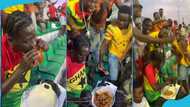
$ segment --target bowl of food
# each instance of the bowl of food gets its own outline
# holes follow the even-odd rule
[[[162,90],[161,92],[161,96],[166,99],[175,99],[176,97],[180,86],[176,85],[175,86],[173,85],[174,86],[167,85],[169,86],[165,86]]]
[[[114,99],[112,95],[108,92],[104,91],[100,92],[96,92],[93,98],[94,105],[97,107],[111,107],[113,104]]]
[[[166,96],[171,96],[175,93],[174,92],[173,90],[168,90],[170,89],[166,90],[162,93]]]
[[[93,90],[92,95],[92,103],[93,107],[112,107],[115,101],[115,95],[117,88],[117,87],[112,84],[109,84],[111,85],[97,87]]]

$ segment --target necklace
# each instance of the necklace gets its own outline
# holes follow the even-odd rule
[[[89,16],[87,20],[86,19],[84,13],[84,8],[83,1],[81,5],[83,6],[81,6],[82,10],[82,14],[84,22],[86,29],[87,33],[86,33],[88,37],[90,36],[89,25],[90,27],[89,22],[91,18],[91,15]]]

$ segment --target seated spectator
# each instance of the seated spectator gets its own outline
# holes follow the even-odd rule
[[[5,97],[8,95],[15,95],[18,99],[23,94],[16,94],[18,93],[22,93],[24,89],[26,89],[30,80],[31,69],[35,67],[43,61],[42,56],[41,50],[46,50],[48,49],[48,45],[42,40],[36,38],[35,32],[31,17],[26,13],[18,11],[16,11],[9,15],[7,21],[7,31],[2,37],[2,66],[1,76],[2,78],[2,89],[3,97],[4,101],[12,101],[12,97]],[[12,107],[17,107],[20,103],[13,102],[17,100],[15,100],[8,105],[12,105]],[[2,104],[6,104],[8,103],[4,103]]]

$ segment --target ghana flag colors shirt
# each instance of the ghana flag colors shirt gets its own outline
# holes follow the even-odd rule
[[[2,72],[1,78],[2,76],[2,82],[6,81],[6,80],[12,76],[15,70],[19,65],[21,60],[22,60],[22,54],[23,53],[17,52],[12,48],[14,47],[11,47],[8,41],[8,36],[5,34],[3,34],[2,39],[2,69],[1,74]],[[30,79],[30,75],[31,71],[30,71],[26,72],[26,73],[23,78],[19,78],[21,79],[15,84],[11,90],[11,92],[14,92],[19,91],[26,88],[28,85]]]
[[[90,13],[82,11],[81,10],[79,4],[79,0],[69,0],[67,3],[67,11],[66,9],[67,15],[67,19],[69,23],[69,25],[70,25],[71,25],[79,30],[81,30],[85,28],[85,24],[84,19],[90,15]],[[67,26],[69,27],[71,27],[69,26]]]
[[[67,63],[67,91],[70,92],[80,92],[85,89],[85,88],[87,85],[87,76],[85,70],[85,64],[81,63],[78,63],[76,60],[76,58],[72,58],[70,52],[68,52],[67,55],[66,59]]]

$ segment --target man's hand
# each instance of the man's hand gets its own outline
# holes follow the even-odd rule
[[[38,49],[41,49],[47,51],[48,49],[48,44],[44,41],[41,39],[37,39],[36,43],[38,43],[36,45]]]
[[[172,84],[172,80],[168,78],[165,82],[167,85],[170,84]]]
[[[153,86],[155,90],[160,91],[161,91],[161,86],[158,84],[157,84]]]
[[[105,75],[109,75],[109,73],[104,67],[102,63],[98,64],[98,70]]]
[[[19,82],[19,79],[23,77],[24,75],[25,77],[26,72],[33,67],[33,65],[34,61],[38,59],[39,52],[35,49],[30,50],[29,52],[25,53],[22,59],[20,64],[15,70],[12,76],[2,84],[2,93],[5,94],[18,82]]]
[[[32,68],[35,61],[38,60],[39,56],[39,51],[35,49],[33,49],[31,50],[25,54],[24,55],[20,65],[22,73],[23,72],[24,72]]]

